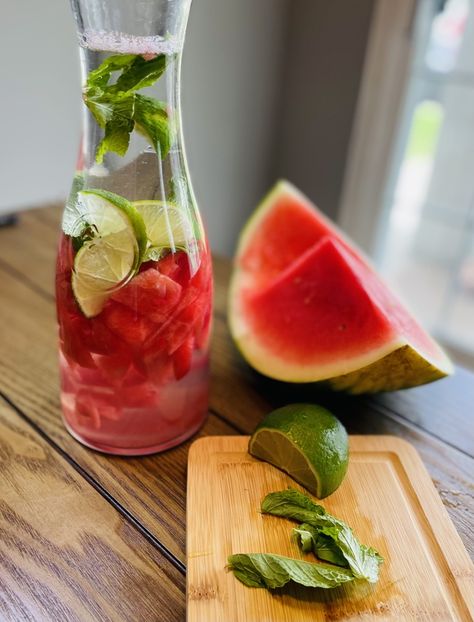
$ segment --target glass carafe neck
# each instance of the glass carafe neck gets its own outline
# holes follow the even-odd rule
[[[180,92],[180,66],[190,0],[147,0],[138,3],[127,0],[72,0],[79,40],[82,71],[82,96],[85,103],[83,129],[78,168],[82,176],[82,186],[111,190],[130,200],[179,200],[185,209],[193,209],[194,201],[185,159],[181,127]]]
[[[138,1],[124,0],[70,0],[76,24],[80,45],[87,44],[91,46],[105,35],[108,41],[109,51],[120,51],[117,46],[121,47],[127,39],[137,45],[137,41],[141,41],[144,48],[136,50],[136,53],[145,53],[150,44],[169,42],[173,48],[182,47],[190,8],[191,0],[142,0]]]
[[[197,239],[203,239],[202,226],[188,174],[181,128],[180,93],[180,66],[190,0],[146,0],[141,2],[92,0],[72,0],[78,30],[82,71],[82,96],[84,103],[84,123],[77,174],[65,214],[66,226],[62,227],[66,234],[75,234],[75,229],[67,225],[67,221],[77,219],[82,231],[81,196],[77,199],[78,192],[97,190],[111,192],[121,200],[140,203],[153,202],[157,209],[176,209],[185,215]],[[196,247],[186,243],[187,253],[191,264],[197,264]]]

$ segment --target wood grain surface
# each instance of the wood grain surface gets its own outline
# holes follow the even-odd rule
[[[17,226],[0,229],[0,393],[26,427],[46,441],[60,463],[65,462],[74,470],[79,481],[85,482],[145,541],[150,543],[159,558],[173,566],[182,577],[185,571],[185,501],[186,463],[189,443],[159,455],[142,458],[108,457],[86,449],[71,438],[63,427],[59,410],[54,292],[54,265],[61,208],[55,206],[23,213]],[[243,361],[232,344],[226,324],[226,296],[230,266],[228,261],[216,259],[214,264],[216,284],[214,326],[211,363],[212,373],[210,416],[200,435],[225,435],[251,432],[262,416],[275,406],[294,401],[308,400],[323,403],[340,416],[350,432],[392,434],[405,438],[417,447],[468,550],[474,555],[474,507],[472,421],[472,391],[474,375],[462,371],[455,377],[427,387],[373,398],[354,398],[315,392],[314,387],[288,386],[267,380],[251,370]],[[13,610],[18,604],[13,595],[7,597],[0,587],[0,620],[3,601]],[[157,597],[155,620],[179,620],[184,609],[177,608],[175,618],[161,617],[162,610]],[[3,479],[0,471],[0,498],[4,493]],[[78,613],[79,619],[96,619],[82,615]],[[0,569],[0,586],[4,577]],[[184,608],[184,591],[180,600]]]
[[[327,511],[349,524],[361,542],[374,546],[384,558],[378,584],[348,584],[333,590],[316,590],[291,584],[273,592],[243,586],[226,568],[228,555],[240,553],[273,553],[314,562],[314,555],[303,555],[290,537],[293,522],[259,512],[262,499],[269,493],[293,486],[303,491],[290,477],[267,463],[255,459],[247,453],[248,437],[212,437],[195,441],[189,452],[188,477],[187,549],[188,553],[187,594],[188,622],[262,622],[301,622],[333,620],[414,622],[438,620],[467,621],[474,619],[474,568],[418,455],[411,445],[395,436],[350,436],[350,461],[347,475],[338,490],[322,502]]]
[[[174,565],[160,555],[159,551],[140,534],[37,433],[4,401],[0,399],[0,462],[1,466],[0,533],[0,619],[16,622],[34,620],[69,621],[98,619],[113,622],[120,620],[151,620],[158,608],[170,619],[184,614],[183,598],[184,578]],[[140,608],[136,610],[136,601],[140,600]]]
[[[89,450],[78,443],[67,432],[61,422],[58,390],[56,332],[53,304],[33,292],[8,273],[3,273],[0,266],[0,278],[2,285],[0,293],[0,326],[10,325],[10,329],[3,335],[2,348],[8,355],[0,357],[0,391],[16,404],[29,419],[40,428],[84,469],[124,507],[182,563],[184,562],[185,484],[186,445],[164,453],[161,457],[131,458],[110,457]],[[216,417],[211,417],[201,434],[232,433],[232,428]],[[159,502],[163,498],[167,500],[166,505]]]

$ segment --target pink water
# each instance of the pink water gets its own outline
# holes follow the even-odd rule
[[[192,275],[187,254],[183,252],[170,253],[160,261],[143,263],[139,274],[110,298],[101,312],[95,318],[87,319],[78,307],[71,289],[71,271],[74,252],[69,238],[63,235],[58,255],[56,286],[60,342],[61,403],[66,426],[75,437],[86,445],[109,453],[137,455],[151,453],[172,447],[191,435],[201,426],[207,414],[208,402],[208,347],[211,313],[212,279],[209,249],[202,244],[199,268]]]

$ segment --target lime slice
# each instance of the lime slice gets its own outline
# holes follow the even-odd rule
[[[192,235],[192,227],[186,214],[174,204],[151,200],[149,201],[136,201],[132,203],[133,206],[141,216],[145,224],[149,244],[149,248],[147,252],[147,257],[157,259],[162,249],[167,248],[185,250]]]
[[[105,302],[112,292],[122,286],[134,276],[141,262],[147,243],[145,228],[142,218],[127,200],[112,193],[100,190],[87,190],[78,193],[82,220],[88,225],[89,239],[81,246],[75,257],[71,282],[73,291],[80,308],[87,317],[92,317],[100,313]]]
[[[78,192],[78,196],[79,208],[82,220],[93,227],[97,235],[104,236],[112,233],[116,233],[125,229],[130,229],[134,232],[140,251],[140,257],[144,254],[147,243],[147,236],[145,224],[142,217],[134,207],[133,204],[126,199],[109,191],[97,189],[91,189]]]
[[[268,462],[284,471],[318,498],[324,498],[336,490],[344,479],[347,470],[349,453],[347,433],[341,423],[327,410],[319,406],[308,404],[293,404],[278,409],[268,414],[254,432],[249,443],[249,454]]]

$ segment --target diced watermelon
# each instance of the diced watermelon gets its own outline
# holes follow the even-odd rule
[[[112,300],[105,305],[101,315],[107,327],[129,345],[138,349],[150,336],[156,329],[155,324],[146,316],[137,314],[129,307]]]
[[[128,284],[113,295],[112,299],[128,307],[133,311],[146,317],[159,325],[168,318],[173,309],[177,304],[181,294],[181,285],[154,269],[151,268],[135,276]]]
[[[122,381],[127,374],[132,364],[132,359],[131,355],[127,350],[123,349],[124,350],[111,356],[97,354],[93,355],[94,360],[97,366],[101,371],[104,377],[110,381],[115,382]]]
[[[167,343],[167,350],[169,354],[173,354],[190,336],[191,338],[194,328],[194,323],[196,319],[196,315],[199,311],[197,305],[188,305],[175,317],[172,320],[163,332]]]
[[[98,429],[101,427],[101,418],[105,418],[114,421],[120,420],[121,410],[117,403],[115,396],[105,394],[99,390],[88,389],[80,389],[76,397],[75,409],[77,418],[81,424]]]
[[[174,379],[173,359],[165,352],[157,353],[153,356],[148,356],[143,360],[147,375],[147,376],[151,381],[159,386],[167,383]]]
[[[191,277],[188,257],[186,253],[182,251],[175,253],[170,253],[158,262],[157,267],[160,273],[168,277],[182,286],[186,286]]]
[[[194,338],[191,336],[173,353],[173,367],[176,379],[179,380],[185,376],[190,370],[194,345]]]
[[[136,356],[135,365],[139,372],[156,384],[161,385],[174,379],[173,360],[168,354],[166,349],[167,343],[161,335],[157,334],[151,341],[147,343],[141,352]]]
[[[94,368],[95,365],[87,346],[82,337],[84,333],[88,331],[87,319],[79,316],[72,316],[68,313],[64,313],[61,323],[59,325],[59,333],[61,349],[67,359],[83,367]]]
[[[201,324],[196,328],[195,336],[195,340],[196,348],[202,350],[208,347],[211,330],[211,325],[212,317],[211,310],[210,308],[204,313]]]
[[[157,387],[147,382],[133,386],[123,386],[120,390],[118,395],[122,407],[131,408],[147,408],[158,407],[159,403],[159,392]]]

